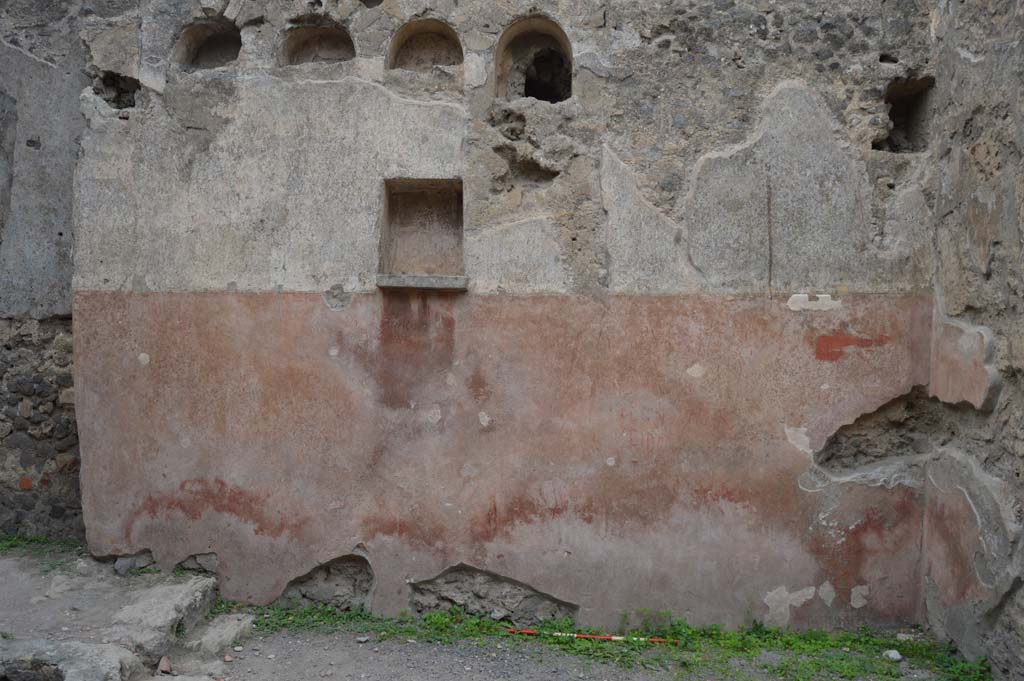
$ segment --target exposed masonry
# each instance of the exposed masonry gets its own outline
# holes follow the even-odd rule
[[[518,625],[532,625],[544,620],[566,618],[575,619],[579,606],[558,599],[517,581],[463,564],[459,564],[446,570],[434,578],[410,583],[410,602],[414,611],[420,613],[457,607],[468,614],[500,620],[508,620]]]
[[[0,533],[22,532],[79,538],[82,534],[81,505],[78,487],[79,456],[74,407],[75,397],[72,382],[71,326],[69,320],[0,320],[0,395],[4,396],[0,416]]]
[[[354,610],[369,609],[373,585],[373,572],[369,563],[364,557],[357,555],[346,555],[328,562],[315,568],[307,574],[292,581],[275,603],[281,607],[298,608],[313,604],[326,604],[343,610],[350,609]]]

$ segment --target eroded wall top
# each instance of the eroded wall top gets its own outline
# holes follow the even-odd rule
[[[461,249],[469,290],[478,293],[609,293],[914,291],[930,283],[929,175],[921,160],[928,141],[927,110],[916,119],[886,114],[909,82],[928,85],[927,48],[919,35],[929,16],[911,4],[699,3],[558,2],[537,7],[528,3],[188,2],[145,3],[136,11],[93,22],[85,34],[99,85],[81,101],[89,122],[77,184],[76,288],[95,290],[222,290],[361,291],[375,289],[388,235],[386,179],[460,179],[463,196]]]

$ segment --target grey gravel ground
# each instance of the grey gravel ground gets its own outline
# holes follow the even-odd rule
[[[512,643],[493,640],[482,643],[464,642],[447,645],[391,640],[378,643],[357,644],[355,636],[346,634],[296,636],[285,632],[263,639],[251,639],[230,665],[224,679],[262,681],[301,681],[324,678],[339,680],[396,681],[446,680],[479,681],[510,679],[529,681],[553,679],[598,681],[627,680],[659,681],[677,678],[672,673],[641,670],[627,671],[579,657],[563,654],[533,642]]]

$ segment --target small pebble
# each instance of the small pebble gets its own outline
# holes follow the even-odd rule
[[[913,639],[912,635],[900,632],[896,634],[897,640],[902,641],[909,641]]]
[[[157,669],[160,674],[171,674],[171,666],[169,658],[166,655],[160,658]]]
[[[225,654],[223,658],[224,662],[232,662],[235,658],[229,654]]]
[[[882,655],[887,659],[891,661],[898,662],[903,659],[902,655],[896,650],[885,650]]]
[[[245,649],[241,646],[234,646],[233,649],[236,652],[241,652]]]
[[[360,636],[356,638],[356,642],[361,644],[365,644],[366,643],[370,640],[368,636]]]

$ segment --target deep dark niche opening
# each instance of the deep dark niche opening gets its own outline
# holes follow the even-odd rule
[[[555,103],[567,100],[572,97],[572,48],[568,38],[557,23],[546,17],[537,15],[521,19],[507,28],[498,43],[495,62],[496,94],[499,98],[514,99],[524,97]]]
[[[898,153],[909,153],[927,150],[930,132],[930,121],[932,113],[931,98],[935,80],[930,75],[918,78],[902,78],[894,80],[886,89],[884,100],[889,106],[889,116],[893,126],[888,137],[873,144],[873,149]]]
[[[571,97],[571,70],[565,58],[556,48],[546,48],[536,52],[531,63],[526,71],[524,83],[524,96],[553,103],[563,101]]]

